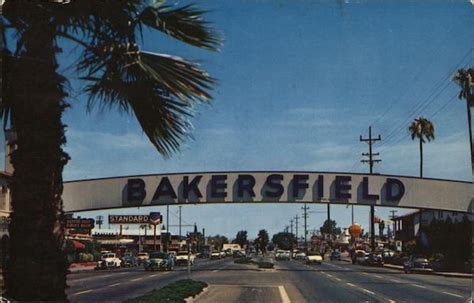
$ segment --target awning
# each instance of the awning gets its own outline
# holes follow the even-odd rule
[[[85,247],[86,246],[82,243],[78,241],[74,240],[72,240],[72,244],[75,249],[84,249]]]

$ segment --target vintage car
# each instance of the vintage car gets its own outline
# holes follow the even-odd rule
[[[308,253],[308,254],[305,259],[306,264],[316,264],[321,265],[323,260],[321,254],[317,253]]]
[[[341,261],[341,253],[338,251],[333,251],[330,256],[330,260],[333,261],[331,260],[336,260]]]
[[[188,256],[189,258],[190,265],[194,265],[195,257],[195,256],[191,254],[189,256],[187,251],[179,251],[176,256],[175,259],[175,263],[177,266],[184,265],[188,265]]]
[[[377,253],[369,253],[368,257],[366,261],[366,265],[375,266],[383,266],[384,264],[383,258],[381,254]]]
[[[421,256],[410,256],[406,262],[404,264],[404,272],[406,273],[410,273],[416,271],[420,271],[431,272],[432,270],[432,264],[425,257]]]
[[[135,256],[131,254],[126,254],[128,255],[123,256],[121,260],[122,260],[121,266],[124,267],[133,267],[138,266],[138,262],[136,257]]]
[[[291,253],[290,251],[282,250],[277,250],[277,252],[275,254],[275,259],[277,260],[281,260],[290,261],[291,257]]]
[[[139,252],[137,255],[137,261],[139,265],[143,263],[145,261],[149,259],[149,254],[146,252]]]
[[[122,263],[121,259],[117,257],[115,253],[103,253],[101,257],[101,260],[97,262],[95,269],[97,270],[101,269],[118,268],[120,267]]]
[[[210,258],[213,259],[221,259],[222,257],[220,252],[218,251],[213,251],[211,254]]]
[[[174,266],[174,260],[172,255],[162,252],[153,252],[149,254],[149,259],[144,261],[143,264],[145,271],[165,270],[169,271],[173,270]]]

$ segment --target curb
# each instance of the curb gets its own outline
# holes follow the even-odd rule
[[[434,275],[446,277],[462,278],[471,279],[473,278],[472,274],[454,273],[449,273],[437,272],[431,271],[433,272],[425,272],[421,271],[419,272],[415,272],[419,274]],[[388,264],[383,266],[384,268],[388,268],[402,271],[404,270],[402,266],[392,265],[393,264]],[[344,259],[340,259],[345,262],[352,263],[351,260]]]
[[[191,296],[183,300],[187,303],[194,303],[195,301],[196,300],[201,296],[208,291],[209,285],[207,286],[206,287],[202,289],[202,291],[193,297]]]

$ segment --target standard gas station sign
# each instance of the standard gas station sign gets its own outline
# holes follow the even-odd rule
[[[196,173],[135,176],[66,182],[64,186],[63,200],[65,210],[69,212],[74,211],[111,208],[134,207],[157,205],[222,203],[331,203],[413,208],[444,209],[453,211],[468,212],[474,195],[473,183],[469,182],[384,175],[373,175],[342,173],[297,172],[218,172],[216,173]]]

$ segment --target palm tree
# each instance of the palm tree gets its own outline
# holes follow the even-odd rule
[[[411,135],[412,141],[416,138],[420,139],[419,140],[420,158],[420,178],[423,178],[423,143],[426,143],[425,138],[429,142],[434,139],[434,132],[435,132],[433,123],[424,117],[417,118],[419,119],[414,119],[408,129]]]
[[[453,77],[453,81],[454,81],[461,87],[461,91],[459,92],[458,99],[465,99],[467,108],[468,122],[469,135],[471,156],[471,163],[473,175],[474,175],[474,150],[472,129],[471,110],[474,106],[474,68],[470,68],[466,70],[460,68]]]
[[[131,0],[127,1],[65,0],[36,1],[12,0],[3,5],[1,35],[3,46],[4,94],[0,104],[0,114],[5,126],[13,128],[17,135],[16,149],[11,155],[14,171],[12,184],[11,245],[9,267],[5,276],[6,296],[19,301],[65,301],[67,264],[64,252],[64,214],[62,208],[62,170],[70,158],[62,148],[66,141],[65,126],[62,122],[62,114],[69,106],[67,100],[69,89],[68,80],[58,72],[58,56],[61,52],[60,44],[67,40],[68,46],[75,43],[82,52],[75,63],[77,73],[85,82],[85,91],[88,95],[88,111],[98,104],[103,108],[114,108],[136,117],[146,135],[161,155],[168,156],[178,151],[181,143],[190,136],[191,126],[189,121],[194,105],[211,100],[209,92],[216,82],[195,63],[178,57],[142,51],[144,30],[157,30],[193,46],[216,51],[222,39],[202,18],[205,12],[192,5],[170,6],[161,1]]]

